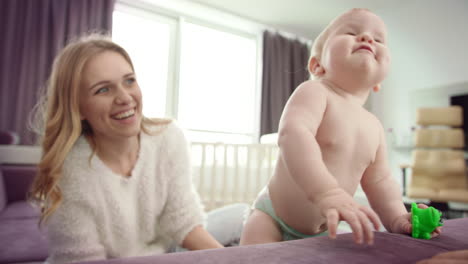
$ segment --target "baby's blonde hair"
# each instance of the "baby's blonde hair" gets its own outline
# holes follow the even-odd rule
[[[122,47],[111,41],[110,37],[100,34],[89,34],[69,43],[55,58],[45,91],[42,95],[35,109],[35,128],[41,136],[42,156],[38,166],[38,173],[35,178],[29,194],[30,199],[40,204],[42,213],[40,222],[42,222],[56,210],[62,199],[62,194],[59,187],[58,182],[62,175],[62,169],[65,159],[80,135],[85,134],[90,141],[94,154],[96,150],[92,130],[87,122],[81,120],[79,108],[79,89],[82,82],[85,64],[91,59],[105,51],[111,51],[120,54],[129,64],[134,72],[134,66],[128,54]],[[149,119],[144,117],[141,124],[143,132],[148,132],[148,126],[152,124],[170,123],[169,119]]]
[[[308,63],[308,67],[311,79],[312,78],[318,78],[310,71],[310,67],[311,59],[315,57],[319,62],[321,59],[323,49],[323,47],[329,36],[333,28],[341,18],[352,13],[356,12],[360,12],[364,11],[371,12],[369,9],[363,8],[354,8],[352,9],[347,11],[337,17],[330,22],[325,28],[315,39],[312,46]]]

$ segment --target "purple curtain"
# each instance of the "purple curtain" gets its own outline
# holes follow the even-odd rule
[[[263,35],[263,66],[262,89],[261,118],[261,124],[260,135],[278,132],[278,124],[284,107],[289,97],[297,86],[309,78],[307,67],[309,55],[309,47],[304,43],[298,40],[284,37],[276,33],[265,31]]]
[[[112,14],[115,0],[0,0],[0,30],[1,34],[0,49],[0,130],[14,131],[20,135],[20,144],[34,144],[35,136],[28,128],[27,123],[28,117],[38,98],[38,90],[45,85],[54,58],[58,51],[66,44],[69,39],[90,31],[110,32],[112,24]]]

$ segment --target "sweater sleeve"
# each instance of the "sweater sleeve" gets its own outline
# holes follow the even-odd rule
[[[49,242],[49,257],[48,261],[50,264],[69,263],[78,261],[97,260],[101,260],[106,258],[105,250],[99,240],[98,235],[98,231],[90,211],[85,205],[76,201],[71,202],[63,202],[60,206],[50,217],[46,223]]]
[[[162,176],[168,180],[167,198],[164,209],[160,218],[160,226],[165,233],[177,243],[181,245],[188,233],[194,228],[199,225],[203,225],[203,220],[204,216],[202,207],[199,196],[194,187],[191,176],[191,167],[189,155],[189,146],[182,131],[175,124],[171,124],[168,128],[165,146],[167,152],[166,171],[166,175]]]
[[[52,213],[45,223],[49,245],[49,254],[48,263],[53,264],[77,262],[77,261],[98,260],[106,259],[106,252],[100,241],[98,229],[93,211],[94,206],[89,191],[89,185],[84,185],[82,175],[76,175],[74,171],[78,165],[73,161],[71,166],[64,166],[64,173],[59,185],[62,191],[62,201],[58,208]]]

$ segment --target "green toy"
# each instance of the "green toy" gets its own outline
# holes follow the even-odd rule
[[[431,239],[431,233],[438,227],[443,225],[441,217],[442,213],[438,210],[431,206],[425,209],[418,208],[417,203],[412,203],[411,209],[412,219],[412,237],[416,238],[425,239]]]

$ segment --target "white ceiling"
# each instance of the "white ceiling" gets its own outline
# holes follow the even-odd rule
[[[313,39],[334,17],[354,7],[362,7],[367,8],[376,13],[380,11],[388,11],[398,6],[407,0],[394,0],[390,1],[386,0],[192,0],[192,1],[231,13],[272,27],[281,30],[309,39]]]

